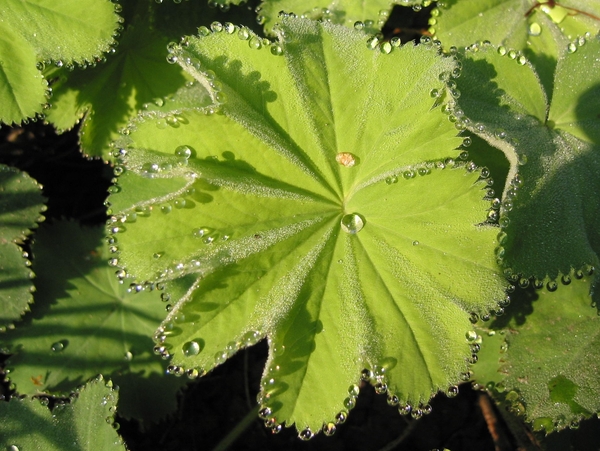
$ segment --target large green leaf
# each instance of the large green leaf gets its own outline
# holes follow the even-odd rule
[[[454,59],[441,57],[433,46],[394,46],[365,40],[363,33],[340,26],[293,18],[284,19],[278,43],[269,44],[242,27],[216,26],[173,53],[185,69],[209,89],[217,105],[202,111],[182,111],[164,128],[162,113],[148,112],[139,119],[120,143],[123,164],[116,167],[120,177],[109,199],[113,216],[110,228],[119,249],[118,263],[127,275],[139,281],[170,281],[172,309],[156,335],[160,353],[172,357],[171,372],[198,375],[210,370],[241,348],[268,337],[270,348],[260,394],[261,414],[270,426],[295,423],[302,438],[309,438],[325,424],[330,432],[354,405],[360,378],[371,381],[378,391],[413,405],[415,416],[434,393],[456,383],[469,366],[470,312],[484,313],[503,297],[503,283],[496,269],[493,245],[497,231],[484,223],[489,201],[484,200],[486,184],[474,167],[454,163],[461,141],[452,118],[442,113],[433,96],[445,92],[444,80],[456,68]]]
[[[45,218],[39,214],[46,209],[39,184],[25,173],[21,172],[15,169],[0,164],[0,253],[1,257],[0,263],[0,331],[4,331],[23,315],[28,310],[33,298],[32,293],[34,289],[32,280],[33,273],[29,268],[30,264],[27,254],[20,248],[32,228]]]
[[[105,384],[101,376],[74,392],[68,404],[56,404],[51,411],[48,407],[47,397],[43,403],[36,399],[25,399],[14,397],[8,402],[0,401],[0,418],[2,418],[2,434],[0,434],[0,446],[7,451],[35,450],[62,451],[101,451],[126,449],[113,424],[118,393],[112,388],[112,383]]]
[[[153,354],[152,334],[160,322],[165,308],[156,291],[149,291],[151,286],[130,289],[120,284],[114,274],[115,270],[106,264],[110,257],[108,243],[102,243],[104,236],[102,228],[83,230],[73,223],[64,222],[39,228],[34,248],[37,293],[32,314],[22,325],[2,337],[2,346],[12,355],[7,362],[8,377],[20,394],[53,393],[65,393],[99,373],[109,376],[118,384],[128,388],[119,406],[122,415],[148,421],[158,420],[176,407],[175,395],[183,382],[174,378],[162,376],[167,365]]]
[[[468,52],[463,63],[463,76],[457,80],[461,96],[458,103],[470,119],[469,128],[505,152],[511,164],[509,179],[503,194],[500,223],[503,229],[499,237],[498,255],[508,274],[521,274],[526,277],[534,276],[541,280],[548,276],[555,279],[559,273],[568,274],[572,268],[581,269],[599,264],[600,237],[597,226],[600,214],[597,200],[600,196],[600,163],[598,151],[600,123],[597,113],[600,107],[598,92],[600,81],[600,41],[596,37],[570,53],[566,53],[559,59],[551,105],[547,106],[544,93],[531,66],[492,46],[479,46]]]

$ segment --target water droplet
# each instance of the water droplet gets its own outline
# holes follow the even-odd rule
[[[184,355],[188,357],[198,355],[202,349],[202,348],[199,342],[195,341],[192,340],[183,344],[182,349]]]
[[[68,343],[68,341],[66,340],[60,340],[62,341],[58,341],[52,344],[50,348],[52,352],[57,353],[61,352],[67,347]]]
[[[128,351],[127,351],[124,356],[124,360],[127,361],[132,361],[133,357],[133,356],[132,352]]]
[[[530,24],[528,30],[529,35],[534,36],[538,36],[541,34],[542,30],[541,26],[538,23],[534,22]]]
[[[446,390],[446,394],[448,398],[452,398],[456,397],[459,393],[459,387],[457,386],[451,386]]]
[[[502,46],[499,46],[497,50],[499,54],[503,56],[506,55],[507,51],[506,47]]]
[[[257,50],[262,48],[262,43],[260,38],[256,36],[252,36],[248,42],[249,47]]]
[[[468,342],[475,342],[478,338],[478,336],[476,332],[472,330],[466,333],[465,336]]]
[[[376,49],[379,44],[379,39],[377,36],[373,36],[368,39],[366,44],[368,49],[372,50]]]
[[[577,45],[574,43],[570,43],[567,48],[568,53],[575,53],[577,50]]]
[[[375,392],[378,394],[385,394],[387,391],[387,384],[386,384],[382,382],[377,382],[374,386]]]
[[[344,411],[340,411],[335,417],[335,421],[337,425],[345,423],[348,417],[348,412]]]
[[[268,419],[272,414],[272,409],[268,407],[263,407],[265,408],[260,409],[258,413],[259,418],[263,419],[264,420]]]
[[[400,415],[408,415],[410,414],[412,410],[412,406],[408,404],[400,404],[398,408]]]
[[[21,450],[17,447],[19,446],[14,445],[11,445],[7,446],[7,451],[19,451]]]
[[[360,214],[356,213],[350,213],[352,214],[347,214],[342,217],[340,224],[343,231],[350,234],[355,234],[361,231],[365,224],[365,220]]]
[[[571,279],[569,275],[566,274],[561,277],[561,281],[563,285],[569,285],[571,283]]]
[[[398,178],[396,175],[392,175],[392,176],[386,178],[385,181],[388,185],[394,184],[398,182]]]
[[[345,167],[352,167],[356,165],[358,160],[356,156],[351,153],[347,152],[341,152],[337,154],[335,158],[337,162],[341,165]]]
[[[299,433],[299,438],[304,441],[307,441],[313,438],[314,435],[310,428],[306,428]]]
[[[183,158],[188,159],[192,156],[192,151],[190,147],[186,145],[180,145],[182,146],[178,146],[175,150],[175,155]]]
[[[283,50],[281,46],[279,44],[275,43],[273,43],[270,48],[271,53],[276,56],[279,56],[283,54]]]
[[[387,404],[391,406],[397,406],[399,403],[399,398],[395,395],[388,395],[387,400]]]
[[[346,409],[351,410],[355,407],[356,403],[356,397],[352,396],[350,396],[346,398],[345,399],[343,403],[343,404]]]
[[[323,425],[322,432],[327,436],[333,436],[337,429],[335,423],[331,422],[330,422]]]
[[[169,54],[166,58],[166,59],[169,64],[173,64],[177,63],[178,59],[178,57],[177,56],[173,54]]]
[[[554,281],[549,281],[546,286],[546,287],[548,291],[553,292],[557,290],[558,286],[556,282]]]

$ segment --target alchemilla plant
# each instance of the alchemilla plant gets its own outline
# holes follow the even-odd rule
[[[254,9],[234,1],[203,5],[187,1],[79,1],[6,0],[0,7],[0,119],[11,134],[31,120],[48,122],[60,133],[77,126],[80,150],[87,158],[100,158],[113,176],[102,212],[107,224],[85,225],[52,214],[53,196],[24,171],[1,165],[0,229],[2,252],[0,287],[3,369],[8,390],[0,406],[3,423],[0,441],[8,450],[137,448],[117,431],[119,421],[137,421],[146,428],[178,410],[178,399],[243,350],[262,343],[268,352],[248,417],[216,448],[225,449],[257,416],[273,434],[292,427],[303,441],[341,431],[368,386],[412,422],[430,414],[432,399],[441,393],[453,399],[464,382],[492,397],[518,449],[540,449],[566,442],[556,431],[577,427],[600,410],[597,289],[600,150],[600,5],[593,1],[536,2],[527,0],[372,1],[368,4],[265,0]],[[419,12],[429,18],[417,42],[402,42],[390,16]],[[219,395],[227,402],[228,386]]]

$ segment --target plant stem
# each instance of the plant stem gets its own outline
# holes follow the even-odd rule
[[[257,404],[225,437],[221,440],[213,450],[214,451],[224,451],[228,449],[250,425],[254,422],[258,415],[259,406]]]

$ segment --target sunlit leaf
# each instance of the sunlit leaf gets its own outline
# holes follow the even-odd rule
[[[444,81],[456,67],[454,59],[441,57],[434,46],[398,47],[366,40],[363,33],[340,26],[292,18],[284,20],[280,41],[268,46],[246,28],[218,26],[173,52],[186,70],[211,91],[216,107],[178,112],[175,126],[163,127],[164,115],[146,112],[118,145],[122,148],[121,174],[109,200],[114,220],[109,228],[119,246],[118,264],[138,281],[170,281],[172,309],[157,335],[159,349],[165,357],[172,355],[171,373],[200,376],[240,349],[268,337],[270,348],[260,393],[261,413],[276,428],[278,423],[294,424],[307,439],[325,423],[341,421],[354,404],[361,375],[383,393],[387,392],[414,406],[415,416],[434,393],[456,383],[468,368],[471,312],[484,313],[503,297],[503,282],[497,272],[493,252],[496,229],[486,224],[486,184],[476,167],[455,163],[461,141],[452,119],[433,106],[445,90]]]

